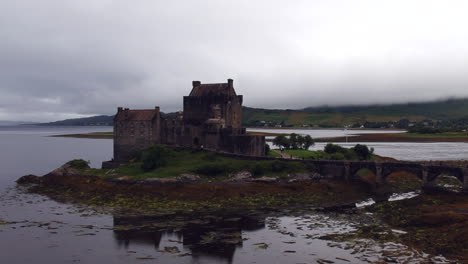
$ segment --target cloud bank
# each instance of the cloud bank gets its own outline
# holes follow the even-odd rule
[[[133,108],[151,108],[158,104],[165,111],[174,111],[182,108],[182,97],[190,92],[192,79],[204,82],[223,82],[228,78],[233,78],[237,92],[245,96],[244,105],[271,108],[299,108],[322,105],[392,103],[468,96],[468,21],[466,1],[395,0],[391,1],[356,0],[292,1],[230,1],[208,0],[197,1],[121,0],[46,0],[38,1],[17,0],[13,1],[0,1],[0,120],[22,120],[45,121],[98,114],[113,114],[118,105]]]

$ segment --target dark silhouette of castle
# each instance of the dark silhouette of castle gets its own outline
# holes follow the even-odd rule
[[[171,146],[197,148],[201,148],[209,150],[252,156],[265,156],[265,136],[246,135],[246,129],[241,127],[243,95],[236,95],[231,78],[227,83],[202,84],[198,81],[192,81],[193,88],[189,95],[183,97],[183,112],[179,112],[176,117],[163,116],[160,112],[159,106],[148,110],[132,110],[120,107],[114,119],[114,160],[118,162],[126,161],[155,144],[163,144]]]

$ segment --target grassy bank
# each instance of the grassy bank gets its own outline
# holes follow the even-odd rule
[[[254,177],[260,177],[264,176],[273,177],[284,177],[288,174],[308,171],[307,166],[302,162],[274,160],[246,160],[229,157],[210,152],[197,150],[174,150],[167,148],[168,152],[164,154],[164,165],[150,170],[144,168],[142,160],[134,160],[122,165],[118,168],[110,170],[95,169],[87,168],[81,169],[80,173],[87,175],[92,175],[106,178],[125,177],[134,180],[140,180],[152,178],[169,178],[184,174],[197,174],[207,181],[222,180],[227,178],[231,174],[242,171],[250,171]]]

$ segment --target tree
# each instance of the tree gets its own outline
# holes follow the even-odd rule
[[[304,139],[303,145],[303,149],[307,150],[316,143],[314,142],[313,138],[309,135],[306,135],[303,139]]]
[[[298,146],[298,135],[295,133],[291,133],[289,137],[290,145],[292,149],[296,149],[300,148]]]
[[[299,149],[303,149],[304,143],[304,137],[301,135],[297,135],[297,145]]]
[[[359,160],[366,160],[370,159],[371,156],[373,151],[368,149],[367,145],[364,145],[358,144],[354,146],[353,149],[357,156]]]
[[[330,143],[329,143],[325,146],[324,151],[329,154],[338,153],[346,153],[347,149],[342,147],[341,146]]]
[[[280,147],[282,147],[286,149],[289,149],[290,147],[290,141],[287,137],[283,135],[279,135],[273,139],[273,145]]]
[[[267,144],[265,144],[265,155],[268,156],[268,154],[269,154],[271,150],[269,145]]]

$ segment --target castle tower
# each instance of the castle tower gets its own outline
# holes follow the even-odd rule
[[[233,80],[228,78],[227,83],[219,83],[203,84],[199,81],[192,81],[192,90],[188,96],[184,96],[184,123],[188,125],[200,126],[208,120],[216,116],[216,118],[223,119],[226,127],[229,128],[241,128],[242,99],[242,95],[236,95],[233,85]]]

